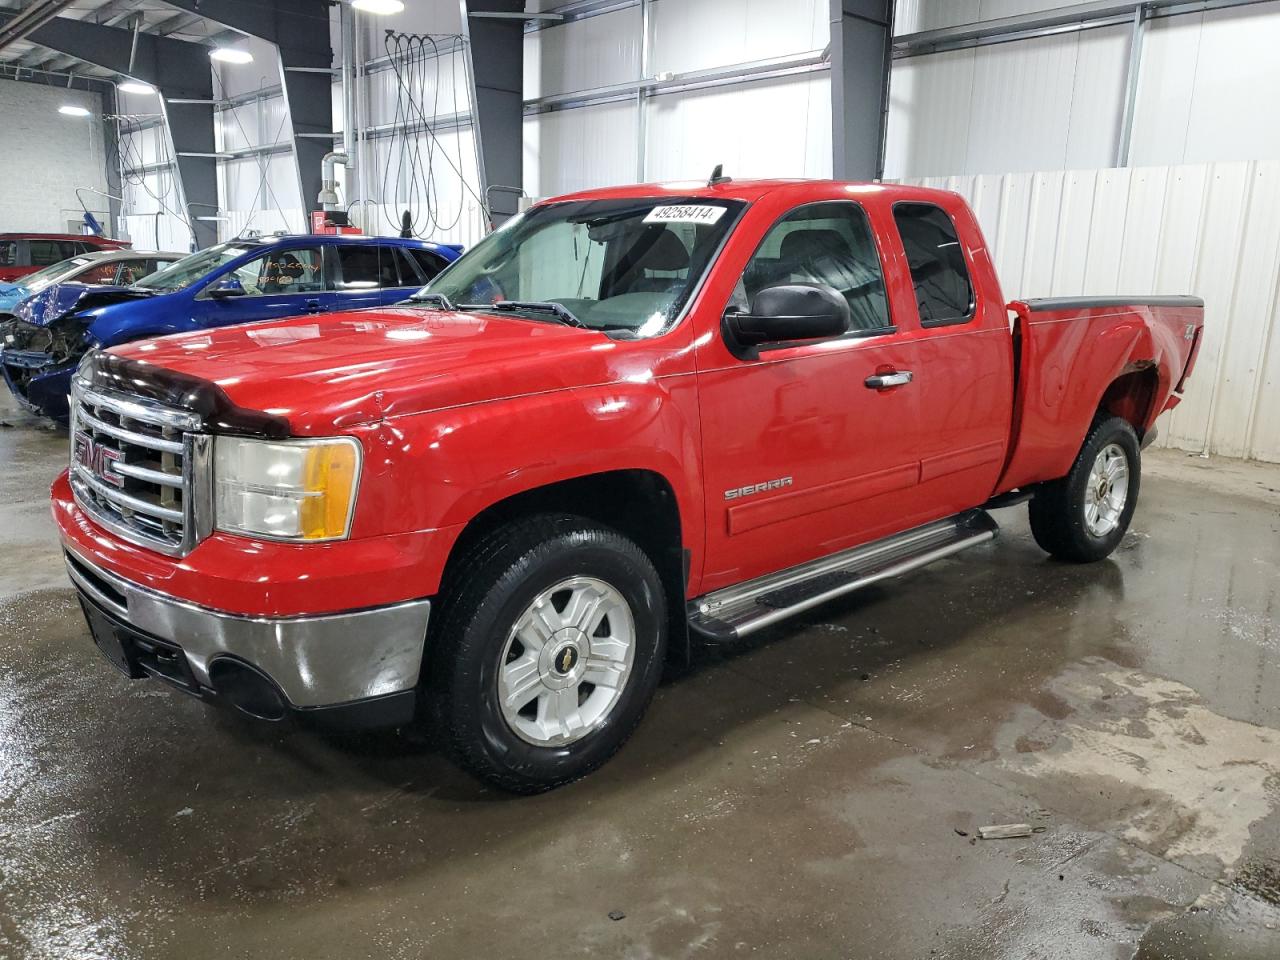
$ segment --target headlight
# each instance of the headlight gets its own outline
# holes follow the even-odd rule
[[[361,447],[354,437],[268,441],[220,435],[214,441],[215,527],[224,532],[286,540],[314,541],[344,538],[349,534],[361,461]]]

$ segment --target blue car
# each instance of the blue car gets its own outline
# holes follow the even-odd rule
[[[389,305],[406,299],[461,255],[460,246],[403,239],[323,235],[300,235],[229,241],[193,254],[127,287],[65,283],[49,286],[16,305],[13,319],[0,323],[0,369],[10,390],[26,409],[59,420],[66,420],[70,377],[85,351],[156,336],[290,316]]]

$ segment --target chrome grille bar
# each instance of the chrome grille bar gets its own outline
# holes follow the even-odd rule
[[[198,415],[147,399],[94,388],[78,376],[73,379],[71,402],[71,486],[78,504],[98,523],[127,541],[178,557],[188,552],[208,532],[211,490],[208,481],[210,444]]]

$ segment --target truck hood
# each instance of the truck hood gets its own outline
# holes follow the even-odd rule
[[[90,285],[72,282],[49,285],[23,301],[15,312],[18,318],[34,325],[44,327],[74,311],[79,312],[123,301],[149,298],[154,294],[129,287]]]
[[[445,312],[409,306],[290,318],[165,337],[114,347],[113,354],[216,383],[235,405],[285,418],[292,432],[306,435],[432,410],[610,381],[608,355],[617,344],[602,333],[533,320],[475,312]]]

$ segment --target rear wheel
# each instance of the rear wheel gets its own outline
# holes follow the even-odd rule
[[[1120,542],[1128,528],[1137,502],[1140,483],[1140,450],[1137,436],[1132,426],[1121,418],[1113,417],[1097,421],[1089,433],[1069,473],[1065,477],[1042,486],[1029,504],[1029,516],[1033,537],[1042,548],[1057,558],[1074,562],[1092,562],[1108,556]]]
[[[534,793],[577,779],[607,761],[633,732],[655,691],[660,675],[665,641],[666,601],[658,574],[644,551],[619,533],[572,516],[542,516],[519,521],[496,532],[470,549],[451,579],[458,589],[446,607],[438,632],[432,630],[429,692],[447,750],[456,762],[480,778],[510,792]]]

